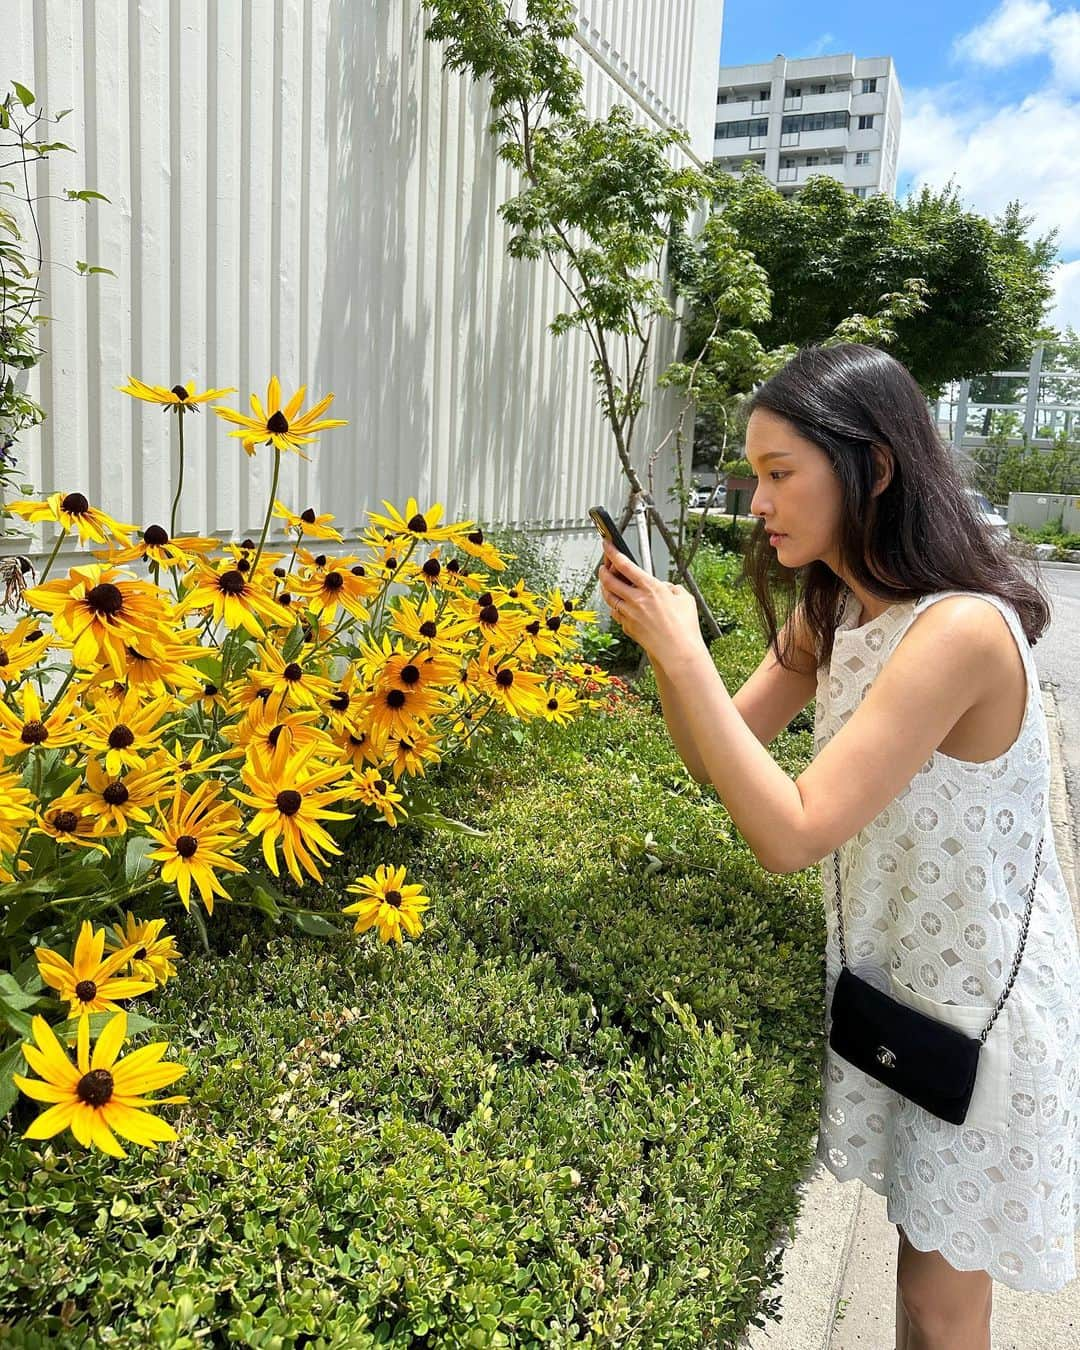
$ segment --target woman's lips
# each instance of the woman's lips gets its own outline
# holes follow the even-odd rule
[[[775,546],[778,541],[787,537],[785,534],[773,532],[769,532],[769,544]]]

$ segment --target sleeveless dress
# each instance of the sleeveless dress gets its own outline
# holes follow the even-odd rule
[[[1075,1277],[1075,1223],[1080,1214],[1078,1091],[1080,1087],[1080,957],[1070,901],[1056,853],[1048,806],[1050,766],[1048,734],[1034,659],[1018,617],[1006,601],[978,593],[1004,615],[1024,660],[1028,689],[1021,732],[1007,752],[985,763],[969,763],[936,751],[890,805],[839,849],[848,961],[855,973],[910,1006],[977,1036],[989,1017],[1011,969],[1040,835],[1045,840],[1028,938],[1015,984],[982,1050],[971,1107],[963,1126],[943,1122],[831,1052],[826,1025],[818,1157],[839,1180],[858,1179],[887,1199],[887,1215],[919,1250],[937,1250],[958,1270],[983,1270],[1014,1290],[1056,1291]],[[918,613],[955,590],[894,604],[877,618],[858,626],[860,604],[845,587],[830,663],[817,671],[815,754],[849,719]],[[837,934],[835,874],[831,852],[821,863],[827,927],[826,1020],[841,964]]]

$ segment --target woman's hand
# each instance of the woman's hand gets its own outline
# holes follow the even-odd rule
[[[605,601],[624,632],[645,649],[652,661],[662,667],[684,659],[688,651],[705,647],[701,634],[696,601],[684,587],[654,578],[619,552],[609,540],[603,539],[604,561],[599,573],[599,582]]]

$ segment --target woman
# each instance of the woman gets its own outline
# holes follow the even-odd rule
[[[848,962],[856,975],[917,1010],[976,1036],[1007,981],[1019,941],[1029,888],[1035,886],[1030,923],[1016,980],[980,1055],[974,1093],[963,1125],[950,1125],[825,1048],[818,1152],[837,1178],[858,1179],[887,1198],[888,1218],[898,1226],[896,1343],[899,1350],[974,1350],[988,1346],[993,1278],[1021,1290],[1055,1291],[1074,1278],[1080,1037],[1080,961],[1071,910],[1049,823],[1049,742],[1031,647],[1049,623],[1048,603],[976,518],[917,384],[901,364],[879,350],[850,344],[803,350],[752,397],[745,451],[758,479],[750,511],[761,519],[746,562],[771,646],[757,672],[730,698],[702,640],[694,600],[683,587],[654,579],[605,542],[601,589],[617,621],[650,655],[672,738],[695,779],[712,782],[763,867],[790,873],[822,860],[827,920],[827,1009],[841,968],[833,850],[837,850]],[[763,748],[815,697],[815,758],[794,783]],[[775,597],[788,599],[779,627]]]

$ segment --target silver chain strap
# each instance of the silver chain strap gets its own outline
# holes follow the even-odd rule
[[[1032,912],[1037,882],[1040,873],[1044,836],[1040,841],[1037,849],[1034,873],[1028,892],[1024,914],[1021,924],[1018,948],[1009,976],[990,1018],[979,1037],[980,1044],[984,1044],[1012,989],[1018,972],[1025,945]],[[839,850],[833,852],[839,944],[843,967],[848,966],[843,917],[843,910],[841,892]]]

